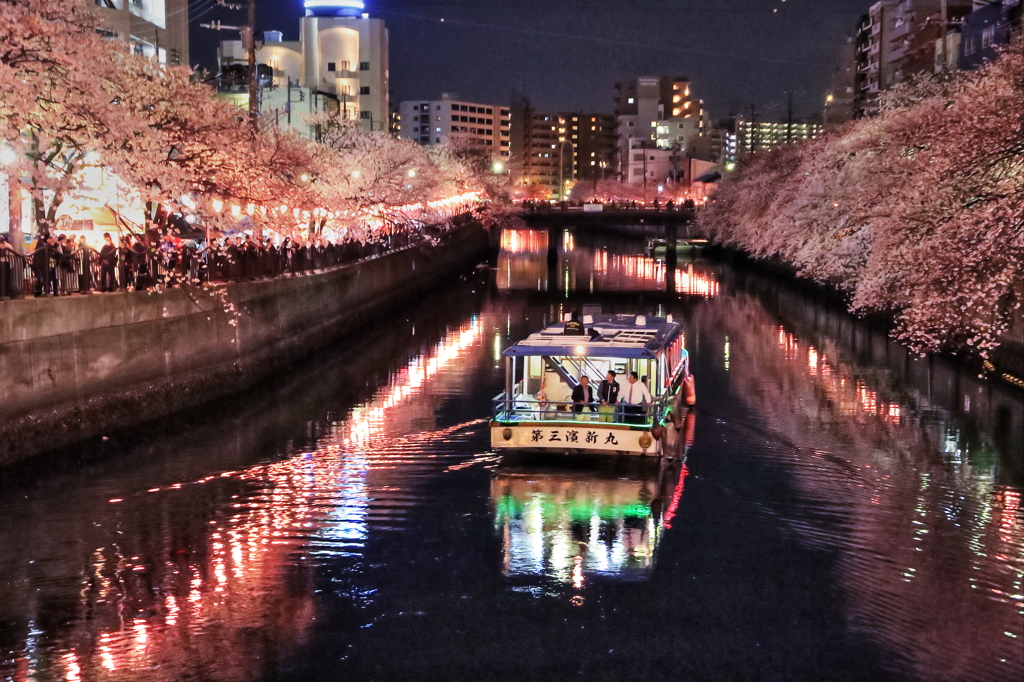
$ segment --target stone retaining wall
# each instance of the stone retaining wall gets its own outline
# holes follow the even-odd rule
[[[0,464],[142,422],[236,392],[284,367],[288,362],[310,354],[357,327],[366,317],[420,297],[429,289],[426,285],[464,269],[485,253],[489,243],[487,232],[475,224],[458,229],[439,246],[422,245],[324,272],[191,289],[0,301]]]

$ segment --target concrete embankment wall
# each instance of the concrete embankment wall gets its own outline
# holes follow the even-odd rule
[[[268,280],[238,282],[201,289],[173,289],[162,292],[130,292],[51,299],[0,300],[0,465],[205,402],[240,390],[285,367],[288,362],[310,354],[357,327],[367,317],[426,295],[429,285],[460,272],[486,253],[490,241],[486,231],[472,224],[459,229],[438,246],[422,245],[324,272]]]

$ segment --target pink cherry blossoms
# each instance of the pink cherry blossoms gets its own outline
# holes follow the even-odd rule
[[[851,311],[892,313],[896,319],[895,335],[917,351],[976,349],[983,357],[997,346],[1024,302],[1024,49],[1018,41],[995,61],[974,72],[961,73],[944,83],[930,78],[896,87],[884,95],[880,116],[858,120],[813,141],[745,159],[701,213],[699,223],[711,237],[762,258],[776,257],[795,266],[804,276],[835,285],[848,292]]]
[[[15,162],[0,169],[11,188],[31,195],[36,222],[43,228],[53,224],[59,206],[79,188],[88,169],[100,165],[116,177],[128,201],[159,203],[172,212],[190,212],[202,223],[218,226],[244,215],[253,227],[271,229],[283,234],[342,229],[358,240],[367,230],[442,220],[485,199],[490,186],[476,171],[471,156],[453,149],[428,152],[413,142],[396,140],[382,132],[366,133],[353,123],[323,114],[318,121],[325,145],[262,121],[250,126],[242,109],[216,97],[209,86],[195,82],[190,68],[160,64],[149,58],[130,54],[125,43],[100,35],[100,20],[84,0],[0,0],[0,145]]]

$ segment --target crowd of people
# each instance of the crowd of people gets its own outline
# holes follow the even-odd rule
[[[187,283],[250,279],[308,272],[353,262],[409,246],[428,237],[420,232],[382,231],[366,242],[350,239],[329,239],[319,235],[306,240],[295,236],[279,239],[244,234],[214,239],[208,242],[202,239],[182,239],[170,233],[164,234],[148,229],[145,233],[119,236],[116,244],[110,232],[103,234],[101,248],[95,249],[82,237],[48,233],[41,234],[29,254],[19,255],[4,236],[0,234],[0,298],[32,293],[36,296],[59,296],[73,293],[110,292],[117,290],[140,290],[156,286],[172,287]]]

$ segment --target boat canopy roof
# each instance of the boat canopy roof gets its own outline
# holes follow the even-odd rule
[[[534,356],[579,356],[642,359],[656,359],[682,332],[682,326],[665,318],[649,317],[634,315],[594,315],[592,323],[587,315],[583,321],[586,328],[596,330],[599,335],[593,338],[587,335],[564,335],[564,323],[553,324],[506,349],[502,354],[507,357]]]

